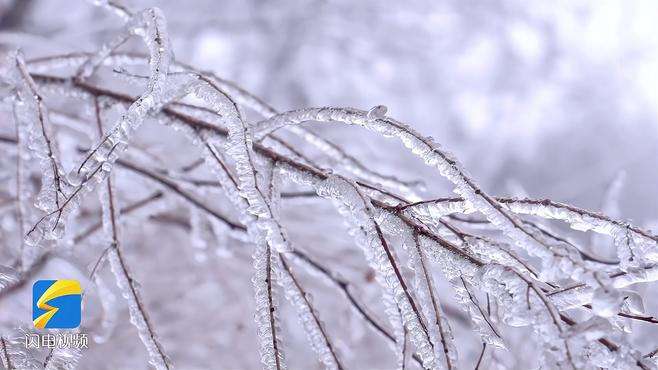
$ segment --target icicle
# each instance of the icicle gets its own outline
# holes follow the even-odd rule
[[[29,135],[28,129],[25,125],[21,125],[15,109],[14,108],[13,113],[17,141],[16,166],[16,207],[18,227],[20,234],[19,260],[20,268],[24,271],[30,268],[38,253],[26,249],[34,248],[25,243],[25,238],[26,230],[29,228],[28,223],[30,216],[28,209],[29,200],[32,196],[32,192],[28,184],[28,178],[29,174],[25,164],[30,161],[31,155],[26,143],[26,139]]]
[[[189,207],[190,217],[189,219],[191,228],[190,233],[190,241],[193,248],[195,248],[195,259],[199,262],[204,262],[208,259],[207,250],[212,243],[212,230],[208,220],[204,212],[195,207]]]
[[[602,198],[601,205],[601,211],[610,218],[617,219],[621,218],[621,214],[619,206],[620,196],[626,182],[626,171],[620,170],[615,176],[608,186]],[[597,233],[592,233],[590,239],[588,252],[595,252],[591,249],[595,246],[599,255],[602,253],[609,253],[609,250],[612,245],[609,239]]]
[[[377,105],[370,109],[367,113],[367,118],[371,120],[381,119],[385,118],[385,116],[387,111],[387,107],[383,105]]]
[[[100,274],[95,274],[93,278],[94,284],[96,288],[97,295],[102,307],[102,315],[100,332],[94,335],[94,339],[96,343],[104,343],[110,338],[117,324],[118,312],[116,302],[116,297],[112,291],[107,287],[105,283],[99,275]]]

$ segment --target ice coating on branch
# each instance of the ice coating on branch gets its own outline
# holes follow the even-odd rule
[[[421,199],[415,189],[423,186],[422,181],[412,181],[408,182],[401,180],[394,176],[382,174],[371,170],[357,159],[330,141],[317,135],[308,129],[300,126],[289,126],[288,130],[308,142],[351,173],[366,181],[373,183],[378,184],[398,192],[412,201]]]
[[[163,97],[168,68],[171,58],[171,50],[166,31],[166,22],[160,10],[156,8],[150,8],[135,15],[134,21],[129,22],[128,29],[133,33],[141,37],[149,50],[150,58],[149,66],[150,74],[146,90],[136,101],[132,103],[116,124],[102,140],[92,149],[79,166],[75,167],[69,174],[67,178],[74,187],[67,200],[67,204],[57,222],[61,219],[65,219],[70,208],[74,207],[82,196],[92,191],[98,184],[104,180],[121,153],[126,147],[131,136],[141,125],[147,115],[159,109],[164,102]],[[86,77],[88,73],[92,73],[96,62],[92,56],[92,68],[81,67],[80,79]],[[102,60],[108,52],[105,46],[95,57]]]
[[[434,349],[435,357],[449,369],[454,369],[458,361],[452,330],[439,301],[438,292],[435,288],[436,284],[430,270],[428,258],[419,240],[420,236],[412,231],[407,225],[387,212],[381,212],[378,218],[383,229],[387,232],[392,231],[402,239],[402,244],[408,256],[408,265],[414,272],[414,291],[419,305],[427,322],[428,333]],[[392,225],[385,225],[387,221]]]
[[[367,112],[367,118],[373,120],[379,119],[383,119],[385,117],[387,110],[388,110],[386,106],[382,105],[378,105],[373,107]]]
[[[472,277],[478,272],[478,266],[463,256],[449,249],[440,244],[435,240],[422,236],[419,239],[422,246],[427,252],[429,258],[436,263],[437,263],[446,279],[451,280],[460,276]]]
[[[551,368],[576,368],[576,360],[570,351],[568,341],[563,338],[563,328],[558,311],[549,301],[545,301],[540,289],[535,287],[529,280],[524,280],[521,276],[509,268],[493,264],[483,266],[480,277],[482,288],[489,293],[491,298],[495,298],[500,308],[498,312],[502,314],[502,320],[507,324],[513,326],[523,326],[532,325],[535,334],[535,339],[543,346],[544,350],[539,361],[542,367]]]
[[[352,233],[356,238],[357,244],[362,248],[367,259],[372,268],[378,273],[377,279],[390,293],[398,304],[405,326],[417,350],[425,368],[432,369],[440,369],[444,366],[437,360],[426,327],[422,320],[421,313],[412,299],[408,288],[402,279],[395,262],[392,252],[387,244],[380,228],[375,219],[376,212],[365,196],[360,190],[357,185],[338,175],[330,174],[325,180],[316,182],[314,186],[318,194],[322,197],[334,200],[339,211],[349,222],[352,228]]]
[[[457,277],[450,280],[452,287],[456,294],[454,298],[459,303],[463,310],[467,312],[471,320],[472,327],[480,337],[483,343],[489,344],[499,348],[506,349],[506,344],[495,323],[489,318],[489,314],[485,308],[483,308],[476,296],[471,291],[468,284],[465,279],[461,277]]]
[[[281,370],[286,368],[285,359],[279,334],[280,330],[277,311],[278,299],[276,292],[273,288],[278,264],[274,263],[274,251],[259,226],[247,200],[238,188],[239,182],[230,171],[227,165],[222,152],[217,148],[226,143],[211,132],[190,132],[188,136],[194,143],[202,148],[205,161],[211,168],[230,201],[240,213],[241,222],[246,225],[250,241],[254,242],[253,263],[255,272],[252,281],[255,299],[255,319],[259,341],[259,350],[262,363],[266,369]],[[233,119],[239,119],[236,111],[229,111],[227,116],[225,97],[206,83],[202,82],[194,93],[210,104],[221,116],[229,117],[233,114]],[[275,178],[274,187],[270,191],[279,192],[276,188],[277,181]],[[254,188],[258,185],[254,182]]]
[[[270,118],[259,123],[255,134],[256,140],[281,127],[309,121],[328,122],[340,122],[358,125],[381,134],[385,137],[396,137],[411,151],[422,159],[428,165],[437,168],[441,174],[455,185],[455,192],[463,197],[466,202],[485,216],[490,223],[495,226],[531,255],[542,259],[542,275],[548,277],[561,276],[565,275],[593,286],[604,283],[594,275],[594,271],[585,264],[577,251],[565,244],[552,245],[539,233],[529,228],[495,199],[483,192],[461,167],[457,161],[430,138],[425,138],[406,125],[386,117],[375,119],[369,118],[367,112],[351,108],[329,108],[309,108],[283,113]]]
[[[453,214],[464,213],[470,213],[465,209],[466,205],[463,201],[455,200],[454,201],[446,199],[445,201],[429,202],[422,202],[413,204],[406,209],[417,219],[427,225],[435,226],[439,226],[439,221],[442,217]],[[471,211],[475,211],[472,208]]]
[[[207,81],[198,85],[195,94],[209,104],[219,114],[223,116],[229,132],[225,151],[235,162],[239,194],[246,199],[249,205],[248,211],[257,218],[256,226],[267,242],[278,252],[285,252],[291,250],[286,232],[272,211],[271,207],[263,191],[258,188],[258,180],[256,174],[256,159],[252,147],[252,141],[248,126],[244,123],[236,106],[227,96]]]
[[[19,98],[14,100],[13,110],[19,135],[23,140],[27,139],[27,146],[38,159],[42,170],[41,189],[37,197],[36,207],[45,212],[47,216],[52,215],[59,215],[58,210],[66,200],[65,192],[69,186],[64,180],[64,175],[59,158],[59,151],[55,134],[50,123],[48,111],[34,81],[28,72],[21,52],[17,52],[15,56],[15,81]],[[42,235],[49,239],[59,238],[63,232],[63,228],[57,223],[58,217],[39,225],[39,231],[29,230],[29,234],[36,233],[41,235],[28,235],[26,241],[29,245],[36,245]]]
[[[384,175],[371,170],[356,158],[346,152],[337,145],[328,140],[301,126],[288,126],[289,131],[298,136],[344,167],[348,171],[368,181],[381,184],[392,189],[399,191],[410,199],[415,200],[419,198],[414,189],[423,186],[423,182],[417,181],[406,182],[390,175]],[[231,82],[213,75],[207,77],[217,86],[228,94],[238,104],[252,109],[265,118],[269,118],[279,114],[276,110],[262,100]],[[384,114],[386,109],[384,106]]]
[[[278,269],[278,283],[283,288],[286,298],[295,308],[298,314],[300,322],[306,333],[311,346],[318,356],[319,361],[324,365],[325,369],[337,370],[343,368],[336,352],[328,338],[324,325],[319,319],[319,314],[313,307],[313,303],[309,293],[305,293],[294,274],[291,268],[281,255],[279,258],[282,265]]]
[[[149,363],[159,370],[170,368],[169,361],[152,327],[146,312],[137,283],[131,276],[122,253],[120,244],[121,236],[116,193],[113,184],[113,176],[106,178],[106,184],[99,193],[102,210],[103,229],[109,245],[107,257],[118,287],[129,308],[130,320],[137,330],[139,336],[149,354]]]
[[[515,268],[519,271],[525,272],[535,277],[538,277],[538,275],[533,267],[518,256],[511,250],[510,246],[503,243],[492,240],[486,237],[465,236],[464,246],[476,256],[486,263],[494,263]]]
[[[0,363],[7,369],[12,369],[40,370],[44,369],[44,364],[42,360],[42,355],[36,350],[32,348],[26,348],[25,341],[26,335],[34,334],[33,328],[28,329],[23,327],[19,327],[12,331],[6,330],[0,333]]]
[[[255,272],[252,280],[255,293],[255,318],[260,345],[259,349],[262,363],[265,369],[276,370],[286,369],[285,359],[281,350],[280,331],[278,316],[278,297],[275,289],[273,289],[274,284],[273,280],[280,274],[274,270],[279,268],[274,256],[271,247],[264,241],[256,244],[253,256],[253,261]]]
[[[456,294],[454,298],[469,315],[473,328],[480,336],[483,342],[501,348],[505,348],[505,344],[503,339],[495,325],[488,317],[488,315],[479,303],[477,298],[469,289],[467,281],[477,282],[476,278],[479,268],[470,261],[451,251],[430,238],[420,235],[417,240],[422,251],[427,251],[428,257],[440,266],[444,276],[450,281],[452,287]]]
[[[129,21],[132,15],[131,11],[127,8],[119,4],[113,0],[87,0],[97,6],[105,8],[114,13],[125,21]]]
[[[19,273],[14,268],[7,266],[0,265],[0,292],[9,286],[14,284],[19,281]]]
[[[76,368],[78,364],[78,362],[82,355],[82,350],[78,348],[55,348],[51,350],[51,351],[44,367],[45,370],[72,370]]]
[[[256,313],[255,317],[260,344],[261,361],[266,368],[279,370],[286,367],[278,333],[278,322],[275,305],[276,301],[272,287],[273,266],[277,266],[272,259],[273,253],[290,249],[282,228],[278,223],[263,192],[258,186],[251,147],[251,139],[236,107],[225,95],[206,81],[199,85],[195,93],[200,98],[207,102],[218,114],[224,116],[229,129],[229,135],[226,145],[226,153],[236,161],[237,180],[231,178],[220,153],[211,143],[205,142],[210,155],[206,158],[208,162],[217,162],[213,167],[223,186],[229,193],[229,199],[242,211],[247,230],[256,245],[256,249],[253,255],[255,272],[253,280],[256,303]],[[242,197],[246,202],[240,201]]]
[[[562,220],[570,224],[572,228],[582,231],[592,231],[613,237],[623,269],[631,269],[651,263],[658,262],[658,238],[642,230],[623,222],[611,219],[603,215],[564,204],[547,200],[533,200],[527,199],[517,200],[505,200],[501,202],[513,212],[521,214],[528,214],[550,219]]]

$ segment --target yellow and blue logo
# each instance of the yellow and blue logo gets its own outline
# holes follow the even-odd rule
[[[35,328],[71,329],[79,327],[81,320],[81,310],[82,290],[79,282],[75,280],[37,280],[33,286],[33,321]]]

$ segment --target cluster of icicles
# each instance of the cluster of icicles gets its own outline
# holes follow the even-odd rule
[[[126,19],[123,31],[95,54],[64,55],[25,62],[19,52],[10,60],[10,82],[17,92],[6,100],[13,109],[16,122],[19,160],[38,159],[42,168],[42,186],[35,205],[42,217],[32,226],[25,217],[20,221],[25,237],[17,270],[1,272],[2,289],[12,284],[39,259],[39,246],[65,236],[64,225],[72,218],[85,195],[97,190],[103,206],[103,228],[108,244],[107,259],[129,308],[130,315],[156,369],[167,369],[173,366],[159,340],[121,253],[121,232],[112,172],[133,135],[144,121],[151,118],[185,133],[217,177],[217,182],[241,216],[239,227],[228,227],[213,219],[210,227],[253,244],[255,311],[263,368],[280,370],[287,367],[277,308],[280,290],[298,311],[299,319],[321,364],[328,369],[349,368],[292,268],[291,261],[298,262],[300,249],[292,244],[279,215],[282,184],[286,181],[314,189],[318,196],[332,200],[376,274],[394,337],[390,345],[398,357],[398,366],[404,366],[406,337],[412,342],[413,360],[427,369],[458,369],[459,359],[449,321],[442,310],[432,266],[438,266],[483,343],[503,351],[507,345],[498,325],[531,326],[543,352],[537,356],[541,368],[657,368],[652,356],[645,356],[628,343],[617,314],[643,315],[641,298],[625,287],[658,279],[658,239],[642,229],[589,211],[546,200],[499,199],[486,194],[451,155],[438,144],[386,115],[386,108],[380,105],[367,111],[350,108],[309,108],[281,113],[235,85],[216,76],[201,73],[172,59],[165,19],[157,8],[134,13],[106,2],[101,3]],[[422,201],[420,184],[377,173],[330,142],[299,125],[331,122],[355,125],[396,140],[453,184],[457,197]],[[88,135],[96,144],[67,172],[61,164],[44,96],[50,93],[79,100],[95,109],[99,130]],[[564,221],[574,229],[608,235],[617,247],[619,260],[612,264],[585,257],[574,244],[522,219],[522,215]],[[127,103],[103,89],[90,89],[87,81],[99,68],[147,64],[149,76],[130,75],[121,70],[121,77],[144,89],[141,95]],[[277,129],[286,129],[325,154],[337,166],[335,173],[321,169],[274,135]],[[498,240],[461,231],[447,221],[454,214],[479,214],[505,237]],[[149,56],[119,54],[115,50],[132,35],[140,36],[149,51]],[[46,76],[50,70],[73,67],[75,73],[66,78]],[[262,115],[261,122],[247,122],[241,109],[250,109]],[[120,112],[116,121],[101,123],[101,110]],[[73,367],[80,354],[62,356],[60,367]],[[31,212],[25,202],[27,195],[18,194],[19,213],[25,216]],[[189,95],[206,104],[202,107],[178,102]],[[193,226],[210,217],[202,207],[194,218]],[[480,301],[484,294],[497,308],[494,313]],[[18,361],[18,354],[5,352],[4,361]],[[406,281],[402,269],[413,270],[413,281]],[[397,263],[400,252],[406,253],[406,267]],[[577,311],[585,320],[578,321],[569,314]],[[100,279],[94,279],[100,290],[107,291]],[[17,182],[27,182],[19,169]],[[117,321],[107,314],[106,321]]]

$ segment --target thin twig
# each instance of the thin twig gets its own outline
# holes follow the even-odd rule
[[[0,343],[2,351],[3,361],[5,364],[8,370],[12,370],[16,368],[14,366],[9,355],[6,342],[4,338],[0,336]]]

